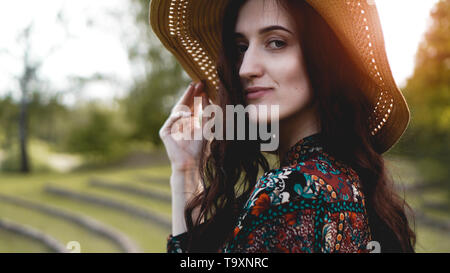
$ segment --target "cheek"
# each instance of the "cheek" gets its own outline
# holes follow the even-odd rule
[[[302,109],[308,105],[312,99],[312,94],[308,78],[300,61],[296,61],[298,57],[285,60],[285,66],[279,69],[277,81],[279,90],[276,95],[280,108],[280,119]]]

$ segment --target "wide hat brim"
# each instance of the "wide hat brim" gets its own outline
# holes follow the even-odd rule
[[[375,139],[375,150],[381,154],[389,150],[400,138],[408,126],[410,114],[407,104],[393,77],[386,54],[382,30],[376,6],[373,0],[306,0],[325,20],[337,35],[342,43],[351,54],[355,62],[367,76],[360,86],[368,95],[372,104],[373,111],[369,118],[370,133]],[[222,20],[225,8],[229,0],[151,0],[150,7],[150,23],[155,33],[164,45],[176,58],[194,82],[202,80],[206,83],[206,90],[211,99],[215,102],[219,81],[216,71],[216,64],[219,54],[221,39]]]

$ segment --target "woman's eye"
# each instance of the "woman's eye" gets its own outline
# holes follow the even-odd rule
[[[239,45],[238,43],[237,48],[238,53],[242,53],[246,51],[248,47],[247,45],[241,44]]]
[[[287,44],[283,41],[279,40],[273,40],[269,42],[269,45],[273,45],[273,48],[278,49],[279,49],[285,46]]]
[[[268,46],[273,49],[280,49],[286,46],[286,42],[285,42],[281,40],[271,40],[273,41],[269,41]],[[237,44],[237,46],[236,46],[238,54],[243,54],[248,49],[248,45],[246,44]]]

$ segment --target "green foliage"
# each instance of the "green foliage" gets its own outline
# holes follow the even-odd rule
[[[114,160],[123,155],[126,151],[126,146],[124,142],[126,138],[126,131],[121,126],[122,122],[117,112],[113,110],[101,107],[93,103],[72,112],[72,124],[66,139],[66,147],[67,151],[84,155],[87,159],[98,162],[106,162]]]
[[[43,92],[35,91],[29,96],[27,109],[28,113],[28,128],[29,136],[38,138],[49,142],[56,143],[63,137],[65,125],[70,111],[59,100],[59,96],[50,96],[46,97]],[[19,106],[19,102],[13,100],[10,95],[0,99],[0,121],[2,125],[1,133],[3,133],[5,140],[4,138],[3,149],[6,146],[10,146],[12,141],[16,141],[18,129]]]
[[[28,120],[29,136],[34,137],[53,144],[61,145],[64,137],[67,133],[68,127],[68,120],[70,117],[70,111],[66,106],[61,103],[58,95],[48,96],[43,95],[44,92],[33,92],[29,101],[28,108]]]
[[[411,114],[411,120],[410,125],[405,135],[397,148],[408,154],[423,157],[432,157],[442,162],[448,162],[450,151],[450,105],[450,15],[450,0],[440,0],[431,13],[432,23],[419,47],[416,57],[416,65],[412,77],[408,80],[407,85],[404,90],[404,94],[410,108]]]
[[[0,146],[1,150],[11,146],[13,139],[17,137],[18,131],[17,125],[18,121],[19,107],[13,100],[11,96],[8,96],[4,98],[0,98],[0,120],[1,128],[0,135],[2,135],[2,141]]]
[[[34,138],[28,141],[28,149],[30,153],[30,160],[31,168],[34,173],[43,173],[53,171],[49,164],[48,157],[50,150],[50,146],[45,142]],[[11,173],[15,173],[20,172],[21,161],[20,154],[20,149],[18,141],[12,143],[12,145],[6,149],[4,149],[3,156],[2,160],[0,160],[0,171],[5,172]]]
[[[137,83],[130,92],[124,103],[126,108],[127,118],[133,123],[134,127],[133,138],[140,140],[149,140],[155,144],[160,144],[159,131],[168,115],[169,109],[165,102],[169,101],[173,98],[173,94],[183,86],[187,86],[186,81],[181,79],[181,69],[177,64],[172,68],[151,73],[146,80]]]
[[[137,43],[129,48],[129,56],[131,60],[145,61],[148,66],[145,77],[137,79],[127,98],[122,102],[126,109],[126,113],[127,117],[134,127],[132,135],[133,139],[140,140],[150,141],[155,144],[162,144],[159,135],[159,131],[168,115],[171,107],[175,101],[174,95],[188,86],[188,80],[182,68],[172,55],[166,50],[152,32],[148,22],[148,9],[149,1],[145,0],[132,0],[137,26],[141,29],[142,37]]]
[[[65,136],[68,125],[69,110],[59,102],[58,96],[46,96],[41,92],[35,90],[30,96],[28,100],[27,113],[27,123],[28,139],[39,139],[55,145],[61,145]],[[13,172],[20,171],[20,156],[18,132],[19,130],[19,111],[20,107],[19,102],[13,100],[11,96],[0,98],[0,124],[2,125],[0,133],[0,151],[3,155],[3,159],[1,163],[0,170]],[[42,164],[33,162],[33,158],[39,155],[31,155],[31,165],[40,171],[49,169]]]
[[[20,156],[17,145],[13,145],[15,146],[11,147],[5,151],[3,156],[4,156],[3,160],[0,163],[0,171],[5,172],[19,172],[20,170]]]

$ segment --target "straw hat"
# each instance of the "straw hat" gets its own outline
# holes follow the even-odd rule
[[[372,102],[373,112],[369,118],[370,132],[375,139],[376,145],[375,149],[381,154],[385,152],[397,142],[408,126],[409,120],[409,109],[401,92],[394,81],[386,55],[383,35],[378,14],[374,0],[306,0],[325,20],[335,32],[345,47],[352,53],[352,57],[368,76],[361,89],[368,92]],[[208,94],[214,102],[219,83],[216,71],[216,64],[219,54],[221,39],[221,22],[226,5],[231,0],[151,0],[150,9],[150,23],[154,31],[165,47],[173,53],[193,81],[205,80]]]

